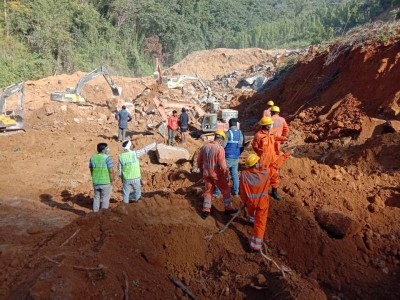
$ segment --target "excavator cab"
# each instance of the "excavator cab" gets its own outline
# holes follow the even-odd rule
[[[207,114],[203,117],[202,124],[202,131],[206,133],[210,132],[214,132],[217,130],[218,120],[218,115],[216,114]]]
[[[237,110],[227,109],[223,109],[216,113],[211,113],[205,114],[203,119],[202,122],[202,131],[205,133],[215,132],[217,129],[225,131],[229,130],[229,120],[232,118],[238,118],[238,112]]]
[[[23,81],[13,85],[9,86],[4,89],[2,93],[0,93],[0,132],[9,131],[24,130],[23,110],[24,100],[24,83]],[[7,111],[7,98],[18,93],[19,95],[17,107]]]
[[[80,79],[75,87],[76,88],[68,88],[62,92],[55,92],[51,93],[51,100],[56,101],[65,102],[78,103],[82,104],[86,102],[86,101],[82,95],[83,88],[86,83],[102,75],[106,80],[110,87],[114,96],[120,96],[122,92],[122,89],[114,83],[107,70],[104,66],[100,66],[99,68],[87,74]]]

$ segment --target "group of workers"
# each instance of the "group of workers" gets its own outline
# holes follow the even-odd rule
[[[206,219],[210,214],[212,203],[212,196],[219,196],[222,192],[224,204],[224,214],[229,215],[237,214],[239,210],[232,206],[231,195],[239,196],[246,206],[249,217],[249,222],[253,224],[253,233],[250,243],[250,251],[261,251],[266,225],[269,206],[269,186],[273,187],[270,195],[277,200],[281,200],[278,190],[279,182],[279,170],[286,158],[290,156],[290,152],[280,153],[280,143],[287,140],[289,129],[285,119],[279,116],[280,109],[270,100],[259,122],[259,128],[251,144],[255,153],[249,154],[245,161],[246,168],[239,174],[238,169],[240,156],[244,150],[245,144],[245,136],[238,127],[238,122],[236,118],[229,119],[229,131],[216,130],[214,134],[214,140],[201,147],[197,160],[197,166],[202,174],[205,187],[203,198],[202,218]],[[122,146],[123,151],[118,157],[118,173],[122,180],[123,186],[123,203],[129,203],[129,201],[138,202],[141,196],[141,174],[139,161],[140,157],[156,146],[156,142],[136,151],[132,150],[132,142],[125,139],[125,132],[128,122],[133,118],[123,105],[122,110],[115,114],[119,124],[119,132],[118,139],[123,141]],[[110,149],[106,143],[98,143],[97,148],[97,153],[90,158],[89,167],[91,172],[94,189],[93,211],[97,212],[100,208],[108,208],[114,180],[114,163],[109,155]],[[180,128],[183,144],[185,140],[184,134],[187,130],[189,118],[184,107],[178,121],[176,109],[168,120],[168,143],[172,145],[175,138],[175,133]],[[134,192],[130,193],[132,187]]]
[[[267,108],[259,122],[259,129],[254,137],[251,145],[255,153],[249,154],[244,162],[247,168],[238,175],[238,160],[244,148],[244,135],[236,128],[237,119],[230,119],[230,128],[227,133],[221,130],[217,130],[214,135],[214,140],[202,147],[197,160],[197,164],[202,174],[205,185],[202,214],[202,218],[206,219],[210,214],[212,203],[212,195],[217,187],[221,190],[224,202],[225,214],[230,215],[238,213],[238,209],[233,208],[229,184],[232,177],[232,194],[239,194],[247,209],[249,217],[249,222],[253,224],[253,235],[250,242],[250,251],[261,251],[265,231],[269,206],[269,196],[268,191],[270,184],[272,188],[271,196],[277,200],[281,200],[281,196],[278,194],[279,176],[278,170],[282,165],[286,158],[290,156],[290,152],[280,153],[280,142],[286,141],[289,130],[285,119],[279,116],[280,110],[270,99]],[[229,160],[233,152],[235,156],[235,168],[230,167]]]
[[[110,150],[107,143],[99,143],[97,146],[97,153],[90,158],[89,165],[92,177],[92,181],[94,190],[93,209],[94,212],[98,212],[100,208],[106,209],[109,208],[109,203],[112,191],[112,187],[114,182],[114,164],[111,157],[109,156]],[[129,139],[122,143],[122,148],[123,152],[118,156],[118,173],[123,185],[123,203],[129,203],[129,201],[138,202],[141,197],[141,173],[139,161],[139,158],[158,145],[155,143],[150,144],[139,150],[132,150],[132,143]],[[131,188],[133,188],[133,194],[131,194]]]

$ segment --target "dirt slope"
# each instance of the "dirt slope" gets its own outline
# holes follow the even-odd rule
[[[383,120],[400,120],[400,114],[399,106],[400,92],[398,81],[400,74],[400,39],[393,39],[384,43],[373,41],[365,42],[363,46],[353,47],[340,45],[332,46],[328,51],[320,53],[314,59],[307,58],[301,61],[277,84],[265,92],[254,95],[247,95],[239,99],[235,106],[248,117],[258,116],[257,109],[260,105],[264,107],[266,99],[274,99],[277,105],[281,107],[283,116],[289,117],[289,121],[297,118],[298,122],[291,123],[293,127],[305,132],[311,142],[327,138],[332,139],[345,136],[357,137],[366,125],[363,118],[377,118]]]
[[[258,64],[265,61],[270,60],[271,56],[274,56],[285,53],[285,50],[265,50],[257,48],[243,49],[231,49],[220,48],[216,49],[197,51],[190,54],[181,61],[170,68],[165,73],[170,75],[181,74],[197,74],[202,78],[209,81],[218,75],[224,75],[239,70],[247,69],[249,66]]]
[[[260,256],[247,253],[252,229],[245,214],[241,215],[224,234],[207,241],[203,237],[216,231],[226,223],[221,199],[215,199],[211,217],[205,221],[200,218],[203,185],[198,174],[191,173],[192,161],[182,161],[172,164],[157,164],[155,150],[142,157],[143,201],[137,205],[121,203],[121,181],[115,182],[111,202],[111,209],[97,214],[91,213],[92,191],[88,162],[98,142],[106,141],[111,149],[111,156],[115,163],[121,148],[115,137],[117,125],[107,102],[112,94],[101,77],[85,88],[88,100],[95,104],[93,109],[49,101],[49,93],[73,85],[81,74],[55,76],[27,84],[27,132],[0,135],[0,203],[1,207],[0,240],[0,299],[52,298],[75,299],[91,298],[110,299],[132,298],[155,299],[188,299],[181,289],[175,287],[170,278],[174,276],[190,289],[198,299],[400,299],[400,246],[400,162],[397,154],[400,150],[400,132],[384,134],[376,129],[372,119],[397,118],[396,112],[399,42],[393,41],[385,44],[372,42],[364,49],[355,48],[343,53],[331,64],[323,66],[330,53],[323,53],[299,63],[283,80],[264,93],[255,95],[249,92],[230,103],[239,108],[241,121],[258,117],[266,97],[276,99],[285,114],[298,113],[291,118],[289,142],[282,148],[298,147],[294,157],[289,158],[280,172],[282,202],[271,200],[266,238],[267,254],[285,269],[285,277],[274,264]],[[124,97],[133,98],[149,85],[149,90],[134,103],[144,100],[144,107],[134,109],[135,118],[128,131],[136,147],[140,148],[156,140],[159,134],[150,124],[157,119],[146,101],[155,95],[170,96],[166,90],[152,87],[153,79],[115,78],[116,82],[124,88]],[[264,52],[256,49],[242,50],[219,50],[195,53],[175,68],[181,73],[192,73],[196,65],[204,77],[227,74],[252,60],[263,59]],[[205,142],[191,138],[185,146],[192,155]],[[242,168],[244,157],[252,150],[248,147],[240,159]],[[378,72],[385,57],[388,63],[382,72]],[[240,207],[240,198],[234,197],[234,206]]]

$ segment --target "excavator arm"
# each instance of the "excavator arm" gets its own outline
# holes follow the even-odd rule
[[[16,84],[6,87],[0,95],[0,131],[6,131],[19,130],[23,129],[23,118],[22,118],[24,103],[24,83],[23,81]],[[7,98],[18,93],[19,93],[17,108],[12,110],[11,112],[7,112]]]
[[[18,103],[18,107],[17,111],[21,111],[23,110],[24,100],[24,82],[22,81],[18,83],[7,87],[6,87],[2,93],[0,95],[0,114],[5,114],[6,110],[6,99],[11,96],[17,93],[19,93]]]
[[[51,100],[65,102],[85,102],[85,100],[82,96],[82,92],[84,87],[86,83],[100,76],[103,76],[109,85],[111,89],[114,96],[120,96],[122,91],[120,87],[116,85],[109,74],[107,70],[103,65],[98,68],[80,78],[78,82],[74,88],[69,88],[63,92],[55,92],[51,93]]]
[[[110,76],[107,70],[104,66],[99,66],[101,67],[87,74],[81,78],[80,79],[77,84],[75,88],[75,93],[80,96],[86,83],[102,75],[106,80],[110,87],[112,91],[114,96],[120,96],[121,94],[121,88],[116,85]]]

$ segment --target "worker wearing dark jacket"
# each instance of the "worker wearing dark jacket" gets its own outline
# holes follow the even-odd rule
[[[128,110],[127,110],[125,104],[123,107],[122,105],[122,110],[115,113],[115,117],[118,121],[119,132],[118,133],[118,139],[120,142],[124,140],[125,140],[126,130],[128,127],[128,121],[129,123],[132,119],[132,117]]]
[[[232,186],[232,195],[239,195],[239,181],[238,172],[239,158],[244,149],[245,139],[243,133],[237,127],[237,123],[238,123],[236,118],[229,119],[229,124],[230,128],[226,133],[226,141],[222,145],[225,149],[225,155],[227,167],[229,170],[233,185]],[[218,197],[221,193],[217,187],[213,194]]]
[[[179,119],[179,123],[181,135],[181,142],[183,145],[186,141],[186,132],[188,129],[189,117],[186,111],[186,109],[184,106],[181,111],[181,114]]]

